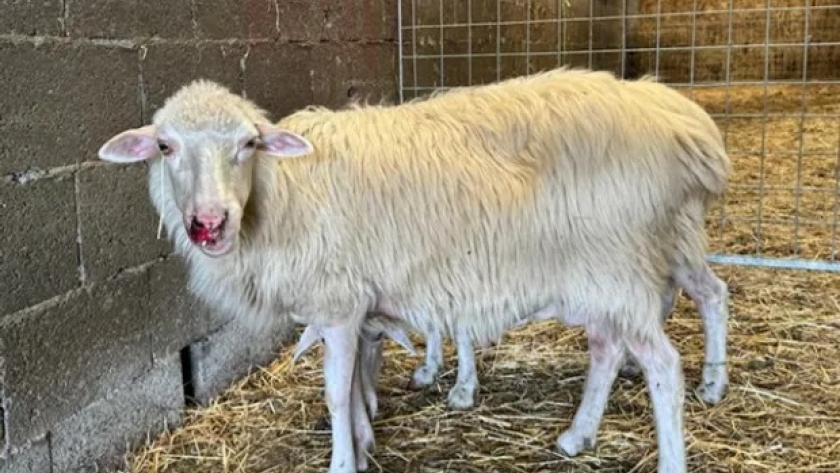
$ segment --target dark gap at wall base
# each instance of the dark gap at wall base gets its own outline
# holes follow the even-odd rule
[[[5,433],[6,431],[5,427],[6,421],[5,411],[2,404],[2,391],[0,391],[0,459],[4,458],[7,448],[7,441]]]
[[[188,407],[192,407],[196,405],[195,394],[195,388],[193,380],[193,360],[192,356],[191,345],[187,345],[180,350],[180,356],[182,384],[185,406]]]
[[[52,433],[48,432],[46,437],[48,448],[47,450],[49,455],[49,471],[44,473],[54,473],[55,467],[55,460],[53,454],[53,440]]]

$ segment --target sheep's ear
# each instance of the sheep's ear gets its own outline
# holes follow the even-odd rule
[[[314,151],[314,147],[307,139],[302,136],[287,130],[271,125],[259,124],[257,127],[260,134],[260,139],[261,143],[259,148],[262,152],[274,157],[297,157],[309,154]]]
[[[414,345],[411,340],[402,328],[393,328],[395,329],[385,332],[388,336],[400,346],[404,348],[407,352],[411,353],[411,356],[417,356],[417,351],[414,347]]]
[[[98,151],[98,155],[101,160],[114,163],[130,163],[142,161],[152,158],[158,155],[159,151],[157,139],[157,131],[155,125],[150,125],[142,127],[127,130],[120,133],[108,140]]]
[[[406,350],[413,356],[417,356],[417,352],[406,331],[400,326],[393,324],[387,324],[384,328],[384,333],[400,346]]]
[[[298,342],[293,357],[293,363],[296,363],[299,358],[313,347],[318,342],[323,338],[321,332],[313,325],[307,325]]]

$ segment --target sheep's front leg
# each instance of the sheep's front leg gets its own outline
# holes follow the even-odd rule
[[[425,363],[419,367],[415,371],[409,386],[410,389],[420,389],[434,383],[440,368],[443,363],[443,342],[442,335],[439,330],[433,329],[427,335]]]
[[[332,430],[332,452],[328,473],[355,473],[357,467],[354,443],[351,395],[357,355],[358,336],[354,326],[349,323],[319,328],[324,342],[324,369],[326,403],[330,414]]]
[[[661,295],[662,303],[662,309],[660,315],[660,319],[663,326],[664,326],[672,313],[675,309],[678,298],[681,289],[675,285],[677,284],[672,280]],[[629,352],[625,352],[624,364],[619,373],[621,377],[628,379],[635,378],[642,375],[642,370],[637,361]]]
[[[473,343],[468,330],[456,329],[456,342],[458,362],[458,371],[456,384],[450,391],[448,397],[448,405],[451,409],[464,410],[472,408],[474,404],[474,397],[479,385],[477,377]]]
[[[612,329],[604,325],[591,325],[586,328],[590,361],[589,369],[586,378],[581,403],[573,419],[571,427],[562,433],[557,440],[557,446],[560,451],[570,456],[575,456],[585,449],[593,448],[596,443],[596,439],[602,418],[606,408],[611,388],[616,378],[622,360],[623,350],[621,341]]]

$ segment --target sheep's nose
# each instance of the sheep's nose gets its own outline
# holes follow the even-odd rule
[[[225,221],[227,217],[227,211],[223,215],[213,214],[197,214],[192,218],[191,227],[194,229],[214,230],[222,225]]]

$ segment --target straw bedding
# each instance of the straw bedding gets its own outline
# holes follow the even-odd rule
[[[499,346],[477,352],[481,387],[475,410],[464,412],[446,411],[446,393],[454,382],[454,351],[447,345],[447,366],[438,385],[421,393],[404,389],[418,361],[389,343],[380,391],[381,413],[374,426],[378,444],[370,471],[403,472],[655,472],[656,446],[650,401],[641,379],[616,381],[595,449],[570,460],[554,450],[555,437],[569,425],[579,402],[588,361],[584,334],[550,321],[510,332]],[[840,276],[828,274],[718,267],[731,289],[730,351],[731,389],[720,406],[705,406],[690,393],[700,376],[703,353],[702,325],[692,303],[683,297],[666,329],[681,351],[688,389],[685,420],[690,472],[836,472],[840,449]],[[126,473],[323,472],[328,467],[330,442],[322,389],[321,347],[294,366],[290,361],[290,347],[284,347],[275,363],[237,383],[209,406],[188,411],[183,427],[169,431],[129,455]],[[799,150],[798,129],[805,127],[805,151],[827,154],[803,158],[802,184],[829,190],[802,194],[799,206],[803,217],[829,223],[838,198],[835,183],[840,122],[836,117],[801,120],[795,115],[767,120],[765,181],[771,185],[790,186],[794,183],[796,158],[780,154]],[[743,186],[758,182],[762,120],[749,118],[719,122],[727,134],[734,164],[733,187],[724,200],[727,217],[755,218],[759,190]],[[769,90],[765,101],[764,89],[731,89],[729,113],[762,112],[766,101],[771,112],[801,108],[802,89],[789,87]],[[713,251],[753,253],[759,239],[753,223],[736,221],[720,224],[720,206],[710,220]],[[792,251],[790,224],[765,224],[760,235],[765,253],[787,257]],[[827,256],[830,227],[801,226],[799,237],[803,256]],[[795,198],[791,191],[765,191],[763,217],[789,221]],[[837,90],[815,87],[806,92],[809,113],[840,112]],[[723,113],[728,94],[719,89],[695,89],[694,97],[712,113]]]

